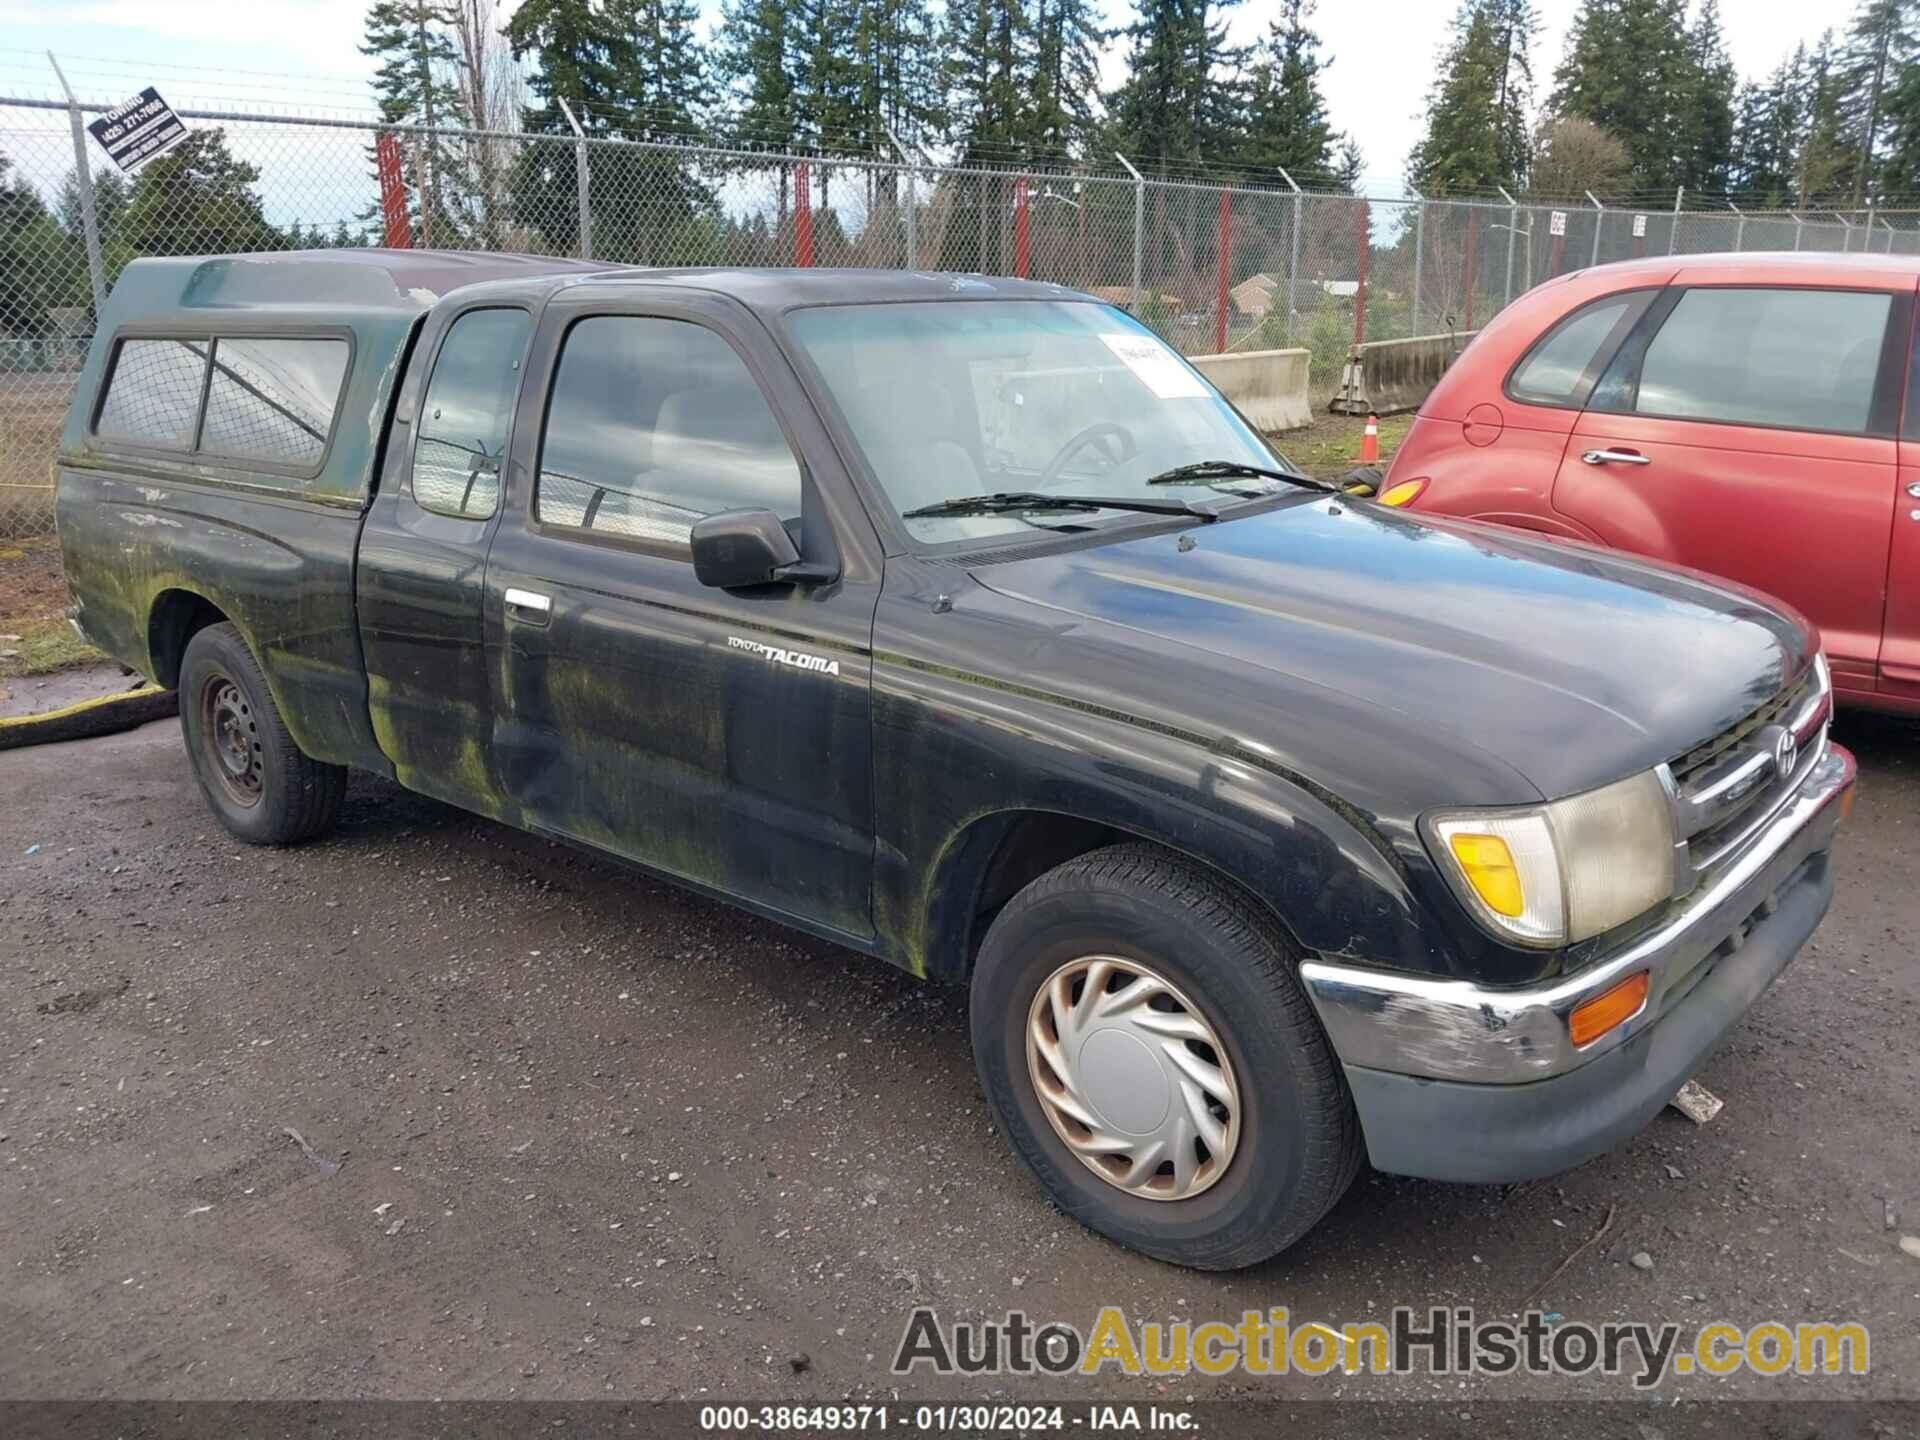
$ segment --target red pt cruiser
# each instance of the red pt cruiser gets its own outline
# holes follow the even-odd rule
[[[1381,488],[1382,499],[1422,511],[1469,517],[1646,554],[1743,583],[1798,606],[1820,628],[1840,699],[1920,715],[1920,397],[1913,322],[1920,256],[1745,253],[1644,259],[1585,270],[1543,284],[1504,310],[1461,355],[1423,405]]]

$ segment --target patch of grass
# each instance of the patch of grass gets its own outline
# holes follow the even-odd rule
[[[1307,429],[1280,434],[1274,440],[1282,453],[1310,474],[1325,478],[1337,478],[1361,463],[1358,457],[1366,418],[1341,415],[1319,414]],[[1409,414],[1381,418],[1379,422],[1380,468],[1384,468],[1410,429],[1414,416]]]
[[[18,652],[0,659],[0,679],[42,675],[73,667],[105,661],[107,657],[81,639],[63,619],[51,620],[37,619],[26,623],[17,632],[19,640],[0,640],[0,652]]]

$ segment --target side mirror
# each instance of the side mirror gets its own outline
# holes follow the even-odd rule
[[[696,577],[703,585],[726,589],[760,586],[784,580],[800,581],[830,578],[802,561],[797,548],[781,519],[773,512],[765,509],[742,509],[705,516],[692,525],[690,542]]]

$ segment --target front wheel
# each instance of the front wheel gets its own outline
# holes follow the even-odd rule
[[[284,845],[308,839],[333,826],[346,788],[346,768],[315,761],[301,751],[286,729],[261,672],[244,638],[230,622],[198,630],[189,641],[182,662],[179,686],[179,712],[185,746],[196,777],[209,804],[225,828],[238,839],[257,845]]]
[[[1198,864],[1144,843],[1126,843],[1071,860],[1026,886],[997,916],[982,946],[971,987],[971,1030],[982,1087],[1019,1155],[1064,1210],[1092,1229],[1152,1256],[1202,1269],[1234,1269],[1271,1257],[1306,1233],[1345,1192],[1362,1162],[1358,1122],[1343,1076],[1296,979],[1285,944],[1269,917]]]

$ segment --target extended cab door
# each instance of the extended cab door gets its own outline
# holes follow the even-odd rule
[[[724,895],[853,939],[870,937],[873,839],[869,656],[879,570],[866,573],[830,517],[817,484],[838,481],[831,450],[793,374],[756,319],[721,297],[650,288],[647,300],[608,300],[608,290],[564,292],[544,312],[523,411],[531,420],[514,434],[508,509],[487,565],[486,645],[497,687],[492,754],[525,824],[615,853]],[[687,539],[695,518],[737,508],[769,508],[786,520],[805,556],[839,573],[832,583],[721,591],[696,580]]]
[[[1690,285],[1684,269],[1609,366],[1572,433],[1556,479],[1553,505],[1615,546],[1680,562],[1779,596],[1816,622],[1840,684],[1870,689],[1880,646],[1895,479],[1895,428],[1912,306],[1912,288],[1819,289],[1784,285]]]
[[[534,324],[528,309],[496,305],[470,308],[430,320],[399,398],[381,485],[362,529],[356,572],[356,597],[374,733],[402,783],[423,793],[498,818],[509,813],[490,761],[493,703],[483,649],[483,583],[486,555],[498,523],[502,466]]]

